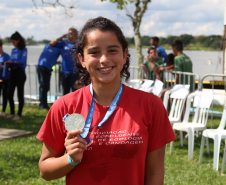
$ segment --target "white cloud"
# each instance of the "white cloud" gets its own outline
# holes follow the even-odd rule
[[[48,7],[45,9],[51,13],[51,18],[42,10],[36,10],[33,13],[34,7],[31,0],[18,0],[16,1],[6,1],[0,5],[1,16],[0,23],[0,33],[1,37],[9,36],[17,30],[26,38],[32,36],[37,40],[46,39],[50,40],[58,37],[67,32],[69,27],[74,26],[80,30],[82,27],[89,18],[93,18],[99,16],[103,16],[109,18],[117,23],[122,29],[126,36],[133,37],[133,29],[131,21],[126,15],[126,10],[121,11],[116,8],[116,4],[111,3],[107,1],[103,2],[99,0],[82,0],[75,4],[76,8],[73,12],[74,16],[70,19],[65,17],[63,8],[58,7],[56,8]],[[226,0],[191,0],[187,1],[175,0],[153,0],[148,6],[148,10],[144,15],[140,29],[141,35],[160,36],[187,34],[198,35],[202,34],[207,35],[218,34],[222,34],[223,28],[224,11],[226,6]],[[134,10],[134,6],[128,6],[128,11],[133,12]],[[71,0],[67,0],[69,3]]]
[[[32,23],[34,24],[30,24],[28,27],[29,30],[33,30],[36,26],[36,24]]]

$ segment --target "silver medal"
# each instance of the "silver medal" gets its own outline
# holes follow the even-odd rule
[[[82,115],[78,114],[79,113],[76,113],[72,114],[66,114],[63,119],[63,120],[65,123],[65,127],[67,131],[78,130],[83,129],[85,125],[85,120]]]

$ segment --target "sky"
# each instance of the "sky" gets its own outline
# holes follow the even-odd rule
[[[66,33],[70,27],[74,27],[80,30],[88,19],[102,16],[110,19],[117,23],[123,31],[126,37],[133,37],[133,28],[130,18],[126,16],[126,10],[118,10],[116,4],[110,3],[109,0],[102,2],[100,0],[62,0],[62,2],[67,3],[74,1],[74,6],[77,8],[72,11],[74,17],[68,18],[64,13],[64,9],[60,7],[45,7],[45,11],[41,9],[36,9],[32,1],[33,0],[1,0],[0,7],[0,38],[10,37],[15,31],[19,31],[25,38],[33,36],[35,41],[45,39],[51,40],[59,37]],[[153,0],[149,4],[141,23],[140,31],[141,35],[168,37],[168,35],[174,35],[178,36],[182,34],[201,35],[214,35],[212,34],[222,35],[224,27],[224,13],[226,6],[226,0]],[[128,5],[127,8],[129,12],[133,15],[135,7],[134,5]],[[41,0],[35,0],[37,5],[41,5]]]

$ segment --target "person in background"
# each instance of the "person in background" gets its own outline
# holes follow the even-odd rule
[[[171,54],[167,55],[166,59],[166,63],[165,63],[156,70],[155,73],[158,79],[162,77],[159,75],[165,71],[168,71],[172,73],[172,72],[174,69],[174,59],[175,57],[173,53],[169,53]],[[160,97],[163,102],[165,92],[170,89],[172,88],[171,85],[172,83],[170,83],[172,82],[168,83],[168,87],[165,82],[166,89],[165,87],[161,92],[161,93]],[[174,86],[174,83],[173,84]]]
[[[79,78],[80,80],[76,80],[75,84],[75,88],[78,89],[82,88],[86,86],[81,80],[81,78],[83,78],[81,73],[80,75],[79,73]]]
[[[173,71],[186,72],[193,73],[193,71],[192,69],[193,65],[191,60],[188,56],[183,53],[183,45],[182,41],[178,40],[175,40],[172,44],[172,48],[174,56],[174,68],[168,66],[168,70]],[[176,74],[175,78],[176,82],[176,84],[186,84],[190,85],[190,92],[194,92],[194,87],[193,89],[194,83],[193,76],[187,77],[189,76],[185,75],[185,80],[183,73],[182,75]],[[161,94],[161,98],[162,100],[164,99],[164,95],[166,91],[172,88],[170,85],[169,87],[162,90]],[[163,67],[166,69],[167,69],[167,67]],[[189,81],[190,80],[190,84],[188,83]],[[188,79],[189,77],[190,79]]]
[[[167,54],[164,48],[159,45],[159,38],[157,37],[152,37],[150,41],[151,46],[155,46],[156,49],[158,53],[158,57],[163,59],[164,63],[167,55]]]
[[[86,22],[80,33],[74,59],[81,75],[80,80],[87,86],[76,91],[61,97],[54,102],[37,136],[39,140],[43,141],[43,148],[39,163],[40,174],[44,179],[48,181],[66,176],[66,185],[78,184],[107,185],[105,184],[130,185],[141,185],[145,184],[164,185],[164,167],[165,145],[170,142],[176,139],[170,123],[165,109],[160,99],[152,94],[131,88],[121,83],[121,78],[124,77],[128,80],[130,76],[129,70],[130,60],[130,55],[128,52],[128,43],[120,28],[115,23],[108,19],[101,17],[97,17]],[[83,116],[86,121],[85,127],[67,131],[64,125],[63,119],[66,115],[74,113],[80,114],[79,117]]]
[[[154,73],[155,69],[159,67],[160,65],[164,64],[163,60],[162,59],[158,57],[158,53],[156,49],[154,48],[156,47],[150,47],[148,50],[148,54],[149,55],[145,56],[146,61],[142,64],[141,65],[141,66],[143,69],[146,74],[147,72],[148,78],[148,79],[155,80],[156,78],[156,77]]]
[[[172,72],[174,68],[174,55],[175,54],[171,53],[167,55],[166,59],[166,63],[164,63],[155,68],[154,73],[159,80],[163,81],[162,77],[163,75],[162,73],[165,71],[170,71],[172,74]]]
[[[0,97],[2,91],[2,107],[1,116],[5,117],[6,115],[6,113],[5,112],[8,100],[8,86],[9,82],[10,72],[9,68],[5,65],[6,63],[4,62],[9,61],[10,57],[8,54],[3,51],[3,43],[1,38],[0,41]]]
[[[37,70],[39,85],[39,100],[40,102],[39,107],[42,109],[49,109],[49,107],[47,103],[47,94],[50,88],[50,83],[52,68],[57,62],[57,60],[60,54],[60,49],[59,49],[55,47],[51,47],[48,43],[44,48],[41,54],[37,64]]]
[[[26,79],[25,69],[27,64],[27,50],[24,38],[22,37],[20,33],[16,31],[15,33],[11,35],[10,39],[14,47],[11,52],[10,61],[6,61],[7,65],[9,65],[11,69],[10,73],[9,86],[9,95],[8,95],[10,107],[10,114],[7,115],[6,118],[13,118],[13,120],[17,120],[21,118],[24,104],[24,86]],[[19,103],[18,111],[17,115],[15,115],[15,111],[14,98],[13,100],[15,88],[17,88],[17,92]]]
[[[74,65],[73,58],[73,56],[75,52],[76,38],[77,40],[78,33],[77,29],[76,29],[72,27],[72,28],[69,29],[68,33],[50,42],[50,46],[55,47],[61,49],[61,55],[63,59],[62,64],[62,69],[61,78],[63,91],[63,95],[68,94],[70,91],[71,88],[72,92],[76,90],[75,87],[75,81],[78,80],[79,76],[79,73],[77,69]],[[68,40],[62,40],[66,38],[68,38]]]
[[[183,53],[183,45],[182,41],[178,40],[175,40],[172,44],[172,49],[175,56],[174,61],[174,71],[186,72],[193,73],[193,65],[191,60],[187,55]],[[184,80],[184,75],[181,75],[177,74],[176,77],[176,83],[185,84],[189,84],[190,86],[190,92],[193,92],[194,89],[193,88],[194,83],[193,76],[188,77],[188,76],[185,75],[185,79]],[[190,84],[188,83],[189,81],[190,79]],[[181,76],[180,78],[179,80],[179,76]]]

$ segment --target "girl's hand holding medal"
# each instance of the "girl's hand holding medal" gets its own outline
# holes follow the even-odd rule
[[[80,133],[81,135],[83,131],[81,130],[72,130],[74,131],[69,131],[65,139],[65,145],[64,143],[67,152],[69,156],[70,156],[73,163],[77,163],[81,161],[83,157],[83,152],[86,148],[87,143],[86,140],[80,137]]]
[[[86,148],[87,143],[85,139],[81,138],[80,136],[83,132],[82,128],[83,129],[85,125],[85,121],[82,115],[75,113],[73,114],[66,114],[63,119],[63,120],[65,123],[65,127],[68,132],[66,137],[65,139],[65,143],[64,143],[66,150],[68,154],[71,158],[71,160],[73,163],[77,163],[81,161],[83,156],[83,152]]]

